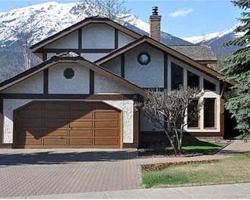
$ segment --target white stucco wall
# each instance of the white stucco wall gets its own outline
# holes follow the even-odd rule
[[[52,43],[44,47],[44,48],[61,49],[77,49],[78,47],[78,31],[74,31],[76,32],[73,32],[68,35],[63,37],[64,38],[59,39]]]
[[[128,89],[120,84],[110,80],[105,77],[100,75],[96,73],[95,74],[95,94],[112,94],[116,93],[119,94],[131,94],[136,93]]]
[[[107,55],[109,53],[82,53],[81,55],[83,58],[92,62],[94,62],[99,59]]]
[[[89,92],[89,69],[80,65],[71,63],[60,63],[49,68],[49,78],[48,89],[49,93],[60,94],[88,94]],[[74,70],[75,74],[73,78],[71,79],[66,79],[64,76],[64,70],[67,68],[71,68]]]
[[[131,37],[124,33],[119,31],[118,34],[118,47],[120,48],[128,44],[133,41],[134,41],[134,38]]]
[[[164,56],[162,52],[158,50],[147,44],[143,44],[125,54],[125,78],[141,87],[147,87],[145,88],[154,87],[163,87],[164,85],[163,72],[164,60]],[[142,52],[148,52],[151,57],[151,62],[147,65],[141,65],[137,60],[137,56]]]
[[[122,110],[122,116],[123,120],[122,124],[123,138],[123,143],[133,143],[133,127],[134,117],[133,113],[134,111],[134,104],[132,100],[125,100],[121,101],[102,101],[108,104],[121,110]]]
[[[104,24],[91,24],[83,28],[82,29],[82,47],[86,49],[95,49],[93,48],[100,49],[104,49],[102,48],[110,49],[114,48],[114,28],[108,25]]]
[[[103,67],[107,69],[113,73],[117,75],[121,76],[121,57],[116,57],[118,58],[113,59],[110,61],[104,64]]]
[[[39,72],[39,73],[20,82],[19,83],[12,86],[0,92],[3,93],[27,93],[36,94],[43,93],[43,72]]]
[[[4,117],[3,124],[3,143],[6,144],[13,143],[13,111],[18,108],[30,102],[31,102],[31,100],[23,99],[4,99],[3,104],[3,113]]]

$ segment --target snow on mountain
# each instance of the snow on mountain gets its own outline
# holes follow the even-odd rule
[[[0,12],[0,41],[16,40],[17,38],[13,32],[14,31],[21,29],[25,26],[29,29],[33,30],[32,38],[31,39],[33,44],[79,21],[88,16],[84,12],[81,16],[81,18],[76,15],[74,11],[75,3],[65,3],[50,2],[16,9],[6,12]],[[132,24],[128,24],[128,27],[142,33],[149,33],[149,24],[131,15],[130,20]],[[184,41],[169,34],[163,34],[164,37],[171,40],[174,44],[174,39],[176,39],[178,43],[189,43],[186,41]]]
[[[227,41],[242,35],[241,33],[239,34],[234,33],[235,28],[240,25],[238,24],[226,30],[220,32],[216,32],[198,36],[187,37],[183,39],[186,40],[195,44],[202,44],[210,46],[218,58],[223,58],[231,54],[236,51],[239,47],[237,46],[224,46],[224,43]]]
[[[233,25],[233,27],[223,31],[219,32],[215,32],[207,34],[197,36],[193,36],[184,38],[186,40],[195,44],[196,44],[208,41],[213,39],[220,38],[228,34],[233,33],[233,32],[237,26],[236,24],[234,27]]]

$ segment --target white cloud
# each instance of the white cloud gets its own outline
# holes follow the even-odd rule
[[[169,14],[169,16],[174,18],[178,17],[185,16],[193,12],[193,9],[189,8],[191,9],[179,9],[174,11]]]

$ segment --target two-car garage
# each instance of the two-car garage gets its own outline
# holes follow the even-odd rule
[[[25,148],[121,148],[122,141],[121,138],[121,111],[102,102],[63,101],[34,101],[26,105],[17,109],[14,113],[14,147]]]

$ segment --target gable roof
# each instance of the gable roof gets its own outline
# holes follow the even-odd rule
[[[217,60],[217,59],[214,53],[210,47],[206,45],[174,45],[169,47],[176,50],[181,53],[191,58],[196,61],[207,61],[216,62]]]
[[[98,65],[101,65],[109,61],[114,58],[115,58],[140,45],[144,43],[147,43],[176,58],[188,64],[205,73],[213,77],[222,80],[224,76],[220,73],[199,63],[191,58],[179,52],[174,49],[159,42],[149,37],[145,36],[142,37],[134,41],[119,49],[113,51],[109,54],[101,58],[94,62]],[[231,82],[227,81],[228,83],[232,84]]]
[[[65,55],[55,56],[50,59],[27,70],[15,76],[0,83],[0,91],[1,91],[30,77],[42,71],[47,68],[59,63],[76,63],[84,66],[87,67],[97,73],[101,74],[110,80],[112,80],[134,91],[143,96],[145,95],[145,91],[141,88],[125,79],[101,67],[96,65],[96,64],[84,59],[80,56],[73,54],[73,56],[69,54],[63,54]]]
[[[109,25],[118,30],[136,39],[137,39],[142,36],[138,33],[116,22],[108,18],[96,17],[88,17],[90,18],[85,18],[85,19],[57,33],[49,37],[48,37],[41,41],[31,46],[30,49],[34,52],[39,49],[71,33],[75,31],[80,28],[81,28],[90,24],[96,24],[101,23]]]

